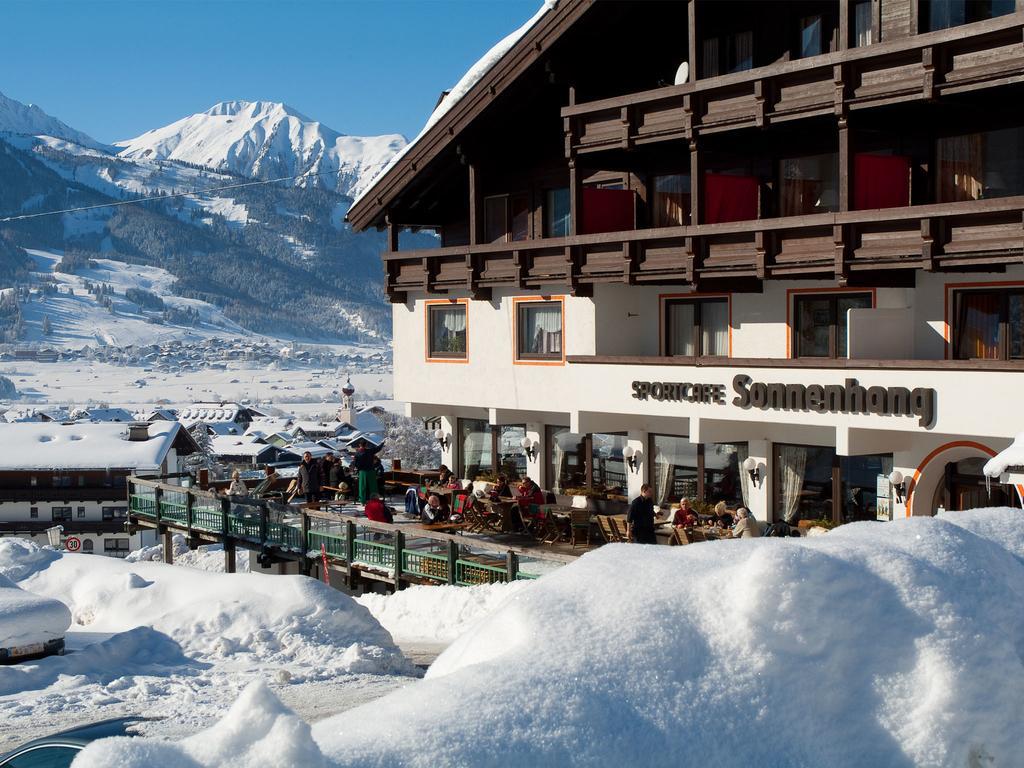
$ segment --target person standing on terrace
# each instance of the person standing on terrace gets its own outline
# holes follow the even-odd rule
[[[374,465],[374,456],[380,451],[383,446],[368,447],[366,441],[360,441],[355,455],[352,462],[352,466],[358,472],[358,498],[360,503],[364,505],[370,497],[378,492],[377,483],[377,475]]]
[[[657,544],[654,525],[655,513],[653,498],[653,490],[651,485],[646,483],[641,486],[640,495],[632,501],[627,516],[627,536],[631,542],[643,544]]]

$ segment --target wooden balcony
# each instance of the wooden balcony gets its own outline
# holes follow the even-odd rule
[[[629,231],[503,243],[384,253],[387,293],[393,302],[404,302],[409,292],[440,293],[468,293],[476,298],[487,298],[494,287],[533,289],[543,286],[563,287],[579,295],[587,295],[593,284],[605,282],[695,284],[708,280],[737,277],[772,278],[815,276],[843,279],[868,270],[919,269],[934,270],[1024,263],[1024,196],[964,202],[705,225]]]
[[[845,115],[850,111],[907,101],[936,99],[946,95],[1024,81],[1024,13],[1015,14],[894,41],[759,68],[743,72],[563,108],[567,156],[691,137],[742,128],[758,127],[821,115]]]

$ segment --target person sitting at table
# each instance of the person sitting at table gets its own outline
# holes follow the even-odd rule
[[[378,494],[372,494],[364,508],[364,512],[368,520],[375,522],[380,522],[393,524],[393,516],[391,512],[381,499]]]
[[[449,514],[448,509],[441,497],[437,493],[433,493],[428,496],[427,502],[421,513],[423,521],[428,524],[434,524],[442,522],[448,518]]]
[[[683,497],[680,501],[679,509],[675,512],[672,523],[674,527],[678,528],[685,527],[693,527],[699,524],[699,520],[697,515],[690,505],[689,499]]]
[[[642,544],[657,544],[654,521],[655,517],[653,498],[653,489],[651,485],[646,483],[641,486],[640,495],[631,502],[627,515],[627,538],[632,542]]]
[[[731,528],[734,521],[733,515],[728,512],[725,501],[719,501],[714,508],[714,518],[711,524],[723,529]]]
[[[545,497],[542,491],[533,479],[527,476],[518,489],[517,500],[520,506],[527,507],[531,505],[541,505],[545,503]]]
[[[507,476],[504,474],[498,474],[497,481],[490,491],[490,496],[492,500],[496,500],[500,498],[509,498],[513,495],[509,485]]]
[[[227,491],[227,495],[232,496],[248,496],[248,490],[246,485],[241,479],[240,471],[236,468],[232,473],[232,481]]]
[[[448,488],[454,477],[452,472],[446,465],[442,464],[439,468],[437,483],[437,487]]]
[[[762,533],[760,524],[753,516],[748,509],[744,507],[739,507],[736,512],[738,520],[732,531],[733,538],[747,538],[760,537]]]

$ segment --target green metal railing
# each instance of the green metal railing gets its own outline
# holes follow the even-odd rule
[[[563,563],[571,559],[555,554],[540,555],[482,540],[373,522],[347,515],[286,506],[265,500],[220,497],[210,492],[142,478],[129,478],[129,516],[150,525],[155,524],[166,533],[173,529],[195,532],[228,543],[235,539],[254,543],[280,560],[298,559],[308,568],[324,550],[331,562],[344,567],[350,580],[361,574],[393,582],[398,588],[409,583],[448,583],[466,586],[536,579],[541,575],[519,570],[519,552],[531,560],[552,560]]]

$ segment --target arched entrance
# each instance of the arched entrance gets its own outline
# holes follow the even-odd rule
[[[927,516],[934,515],[940,507],[949,510],[958,510],[991,506],[1020,506],[1019,499],[1012,489],[993,481],[987,490],[981,469],[985,462],[997,452],[989,447],[975,441],[955,441],[939,447],[926,456],[916,469],[908,489],[907,515]]]

